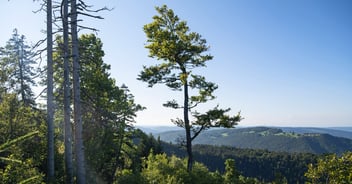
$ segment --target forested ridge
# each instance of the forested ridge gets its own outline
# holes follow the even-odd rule
[[[280,152],[303,153],[312,153],[317,154],[332,153],[341,154],[352,149],[352,140],[347,138],[333,136],[326,133],[326,130],[321,133],[317,133],[317,130],[313,131],[310,133],[304,131],[304,133],[286,132],[279,128],[261,127],[252,127],[248,128],[222,129],[216,129],[205,132],[196,139],[195,144],[227,146],[238,148],[267,149],[265,150]],[[178,131],[171,131],[156,133],[154,134],[159,136],[162,141],[176,143],[182,136],[182,132],[177,130]],[[344,131],[339,132],[335,131],[335,135],[344,135],[348,133]],[[297,128],[298,131],[301,130]]]
[[[349,139],[340,139],[327,135],[302,135],[286,133],[278,129],[259,127],[232,134],[246,134],[256,137],[252,142],[243,138],[240,143],[261,144],[280,144],[273,137],[288,137],[292,139],[307,138],[314,148],[315,142],[308,137],[317,137],[326,145],[336,146],[334,153],[323,155],[304,153],[277,152],[260,149],[243,149],[232,147],[199,144],[206,136],[211,141],[215,135],[209,134],[212,128],[220,128],[232,130],[243,118],[239,112],[231,114],[230,108],[222,108],[218,105],[202,113],[195,110],[202,104],[215,99],[213,92],[219,87],[214,83],[207,81],[205,77],[197,74],[195,68],[207,66],[205,62],[213,58],[208,52],[209,46],[199,33],[191,32],[186,22],[181,20],[174,12],[165,5],[156,8],[158,15],[153,17],[153,21],[143,27],[148,41],[149,56],[162,62],[157,65],[145,66],[137,78],[151,86],[162,83],[172,90],[184,92],[184,101],[180,103],[172,99],[163,105],[170,108],[183,110],[183,117],[172,120],[178,127],[182,128],[184,137],[174,144],[162,141],[161,137],[155,137],[135,127],[137,113],[145,109],[144,104],[138,104],[126,84],[110,76],[111,66],[104,61],[103,43],[95,33],[78,34],[78,28],[95,32],[97,29],[83,26],[78,16],[85,16],[100,19],[95,13],[109,9],[105,8],[94,10],[82,0],[55,2],[49,0],[42,3],[42,9],[47,11],[47,28],[51,29],[52,24],[59,27],[52,35],[50,29],[46,38],[37,43],[48,42],[44,49],[37,45],[31,47],[20,30],[15,29],[5,45],[0,48],[0,183],[8,184],[17,183],[80,183],[149,184],[153,183],[188,184],[194,183],[205,184],[316,183],[352,183],[352,156]],[[47,66],[40,65],[45,54],[48,58]],[[43,90],[35,95],[33,89],[39,85]],[[52,8],[61,15],[52,19]],[[229,138],[229,132],[222,132],[219,137]],[[317,148],[317,153],[325,153],[321,148]],[[338,146],[347,146],[345,150],[340,150]],[[39,98],[48,100],[43,102]]]

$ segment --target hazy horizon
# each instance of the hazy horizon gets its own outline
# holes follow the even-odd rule
[[[251,125],[237,125],[233,128],[238,128],[255,127],[278,127],[297,128],[352,128],[352,125],[348,126],[298,126],[280,125],[271,125],[265,124],[267,125],[261,124],[255,124]],[[171,123],[171,124],[164,123],[159,125],[157,124],[142,124],[140,125],[137,123],[133,125],[137,127],[173,127],[177,128],[178,126],[174,124]],[[181,127],[178,128],[182,129]]]

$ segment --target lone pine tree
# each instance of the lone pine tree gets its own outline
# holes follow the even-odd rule
[[[229,128],[233,127],[242,119],[239,113],[233,117],[225,114],[231,109],[220,109],[216,107],[204,113],[198,113],[195,109],[199,104],[204,103],[215,98],[213,92],[219,87],[214,83],[206,81],[205,77],[198,75],[192,73],[193,69],[206,66],[207,61],[212,60],[213,56],[204,53],[210,49],[205,40],[197,32],[191,32],[185,21],[180,21],[179,17],[170,9],[165,5],[161,7],[156,7],[156,11],[160,14],[153,17],[153,22],[149,23],[144,26],[144,31],[147,37],[147,45],[145,46],[149,51],[149,56],[163,62],[153,66],[144,66],[137,79],[148,83],[148,87],[153,87],[156,83],[164,84],[174,91],[183,91],[183,105],[179,104],[176,100],[172,100],[165,103],[164,106],[176,109],[183,109],[183,119],[172,120],[176,125],[185,129],[186,139],[186,146],[188,157],[188,162],[187,166],[188,172],[192,170],[193,157],[192,152],[192,141],[203,131],[212,127],[224,127]],[[190,95],[189,90],[199,91],[193,96]],[[190,113],[194,118],[193,122],[190,119]]]

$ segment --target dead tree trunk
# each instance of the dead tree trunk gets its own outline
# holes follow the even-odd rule
[[[71,112],[70,105],[71,100],[70,93],[70,83],[69,72],[70,74],[69,59],[70,55],[69,48],[69,33],[68,10],[68,0],[63,0],[61,6],[61,13],[63,29],[63,44],[62,48],[63,52],[64,70],[64,140],[65,150],[64,154],[65,160],[65,180],[67,184],[73,184],[73,166],[72,161],[73,163],[72,152],[72,127],[70,117]]]
[[[54,125],[53,120],[54,114],[53,93],[53,72],[52,51],[53,46],[52,35],[52,2],[51,0],[47,0],[47,127],[48,131],[47,135],[48,157],[48,172],[47,176],[48,180],[48,183],[54,183],[55,181],[54,152]]]
[[[77,171],[77,184],[86,184],[86,177],[84,149],[82,134],[82,118],[81,113],[80,90],[80,77],[79,72],[80,68],[79,59],[79,48],[77,24],[77,0],[71,0],[71,23],[72,45],[73,67],[73,91],[74,109],[75,143],[75,151]]]

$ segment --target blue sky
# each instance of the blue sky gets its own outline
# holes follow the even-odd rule
[[[161,104],[170,99],[181,99],[182,93],[173,92],[161,85],[151,88],[136,79],[143,66],[156,63],[155,59],[148,58],[148,50],[144,48],[146,38],[142,26],[152,21],[152,16],[156,14],[154,7],[166,4],[183,20],[187,21],[191,31],[200,33],[207,41],[214,59],[208,63],[208,67],[194,71],[220,85],[215,94],[218,98],[198,110],[203,111],[218,104],[222,107],[230,107],[235,115],[239,110],[245,119],[239,124],[243,126],[263,125],[282,126],[351,126],[352,119],[352,0],[297,0],[293,1],[271,0],[225,0],[219,1],[207,0],[199,1],[179,0],[175,1],[159,0],[148,1],[132,0],[103,0],[95,1],[86,1],[98,7],[106,6],[113,7],[114,11],[101,13],[105,20],[84,19],[84,25],[93,26],[99,29],[98,37],[102,39],[106,55],[104,60],[112,66],[111,74],[119,84],[125,83],[135,96],[137,102],[148,108],[138,114],[137,125],[171,125],[170,119],[182,116],[182,111],[164,108]],[[1,27],[0,32],[0,45],[4,46],[6,41],[10,38],[13,28],[18,28],[19,32],[25,35],[30,43],[45,36],[41,31],[45,29],[45,14],[33,14],[32,11],[39,8],[39,2],[12,0],[0,2]]]

